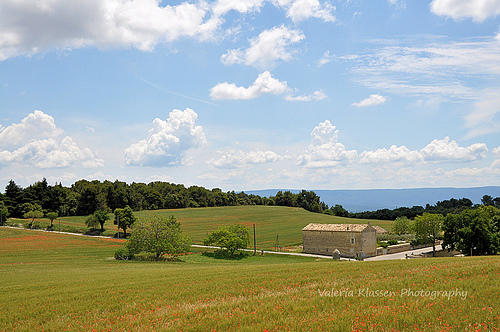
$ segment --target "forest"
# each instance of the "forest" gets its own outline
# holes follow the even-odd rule
[[[167,209],[247,205],[271,205],[295,207],[299,207],[311,212],[328,214],[338,216],[365,219],[394,220],[399,217],[406,217],[411,219],[426,212],[446,215],[450,213],[456,214],[466,209],[476,207],[471,200],[465,198],[440,201],[432,205],[407,207],[402,207],[395,209],[385,209],[355,213],[350,213],[337,203],[329,208],[314,191],[302,190],[296,194],[289,191],[278,191],[275,196],[265,197],[233,191],[224,192],[218,188],[209,189],[199,186],[187,186],[167,182],[133,183],[129,184],[119,181],[79,180],[67,188],[61,184],[49,185],[45,178],[25,188],[16,184],[14,180],[10,180],[5,189],[4,194],[0,193],[0,215],[5,219],[7,216],[21,218],[29,211],[41,211],[45,215],[50,212],[56,212],[59,216],[82,215],[89,215],[99,210],[110,211],[129,206],[133,211]],[[494,198],[485,194],[482,200],[483,205],[500,207],[500,197]]]

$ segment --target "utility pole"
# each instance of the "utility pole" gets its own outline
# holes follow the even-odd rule
[[[254,240],[254,255],[256,255],[256,229],[255,224],[253,224]]]

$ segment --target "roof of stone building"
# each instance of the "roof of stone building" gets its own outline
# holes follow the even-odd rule
[[[310,223],[301,230],[306,231],[335,231],[356,232],[360,232],[364,230],[364,229],[370,225],[366,224],[324,224]]]
[[[379,226],[371,226],[376,229],[377,234],[385,234],[389,232],[385,229]]]

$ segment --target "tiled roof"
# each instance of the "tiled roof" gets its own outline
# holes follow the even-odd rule
[[[385,234],[389,232],[385,229],[379,226],[373,226],[371,227],[375,228],[376,232],[379,234]]]
[[[367,226],[368,228],[368,224],[323,224],[311,223],[302,229],[304,231],[338,231],[355,232],[359,232],[363,231]]]

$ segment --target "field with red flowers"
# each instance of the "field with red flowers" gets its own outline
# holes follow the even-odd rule
[[[250,228],[255,224],[256,228],[257,248],[262,249],[273,249],[276,245],[277,236],[281,247],[294,246],[302,244],[302,234],[301,229],[310,223],[367,223],[367,220],[350,218],[345,218],[309,212],[299,208],[276,206],[231,206],[229,207],[216,207],[145,211],[135,212],[136,217],[147,218],[154,214],[166,217],[174,215],[181,224],[183,232],[189,235],[195,244],[202,244],[205,236],[223,225],[229,225],[234,223],[243,224]],[[61,230],[71,232],[83,232],[87,230],[84,216],[61,217]],[[106,231],[102,235],[113,236],[116,232],[117,226],[113,225],[113,221],[109,220],[105,224]],[[371,224],[380,226],[390,230],[392,221],[371,220]],[[49,220],[39,220],[40,228],[45,229],[49,224]],[[59,219],[54,221],[54,230],[59,230]],[[25,220],[26,224],[31,221]]]
[[[112,254],[123,242],[117,240],[85,237],[0,227],[0,331],[160,331],[164,330],[181,331],[302,331],[306,330],[327,331],[497,331],[500,325],[499,308],[500,257],[473,257],[371,262],[353,262],[271,255],[253,256],[240,260],[219,260],[197,253],[182,256],[182,262],[115,261]]]

